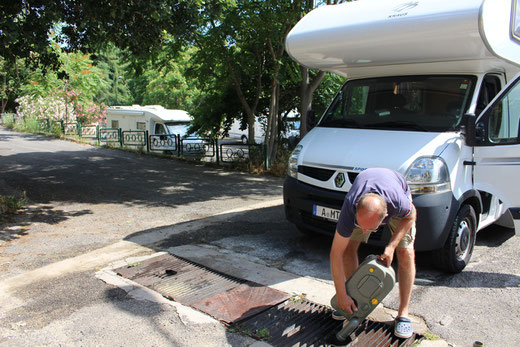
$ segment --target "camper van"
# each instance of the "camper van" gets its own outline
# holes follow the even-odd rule
[[[191,119],[190,115],[186,111],[166,109],[164,107],[157,105],[142,106],[138,105],[130,106],[112,106],[107,109],[107,126],[111,128],[120,128],[124,131],[137,130],[143,130],[147,131],[152,135],[160,135],[175,134],[182,137],[186,135]]]
[[[286,218],[304,232],[334,233],[337,220],[344,198],[357,174],[368,168],[383,167],[398,171],[405,177],[411,189],[418,216],[415,248],[419,251],[432,251],[432,260],[441,268],[454,273],[461,272],[471,259],[477,231],[493,223],[520,230],[520,186],[514,179],[520,172],[520,87],[515,76],[520,70],[520,9],[518,0],[360,0],[353,2],[319,7],[302,18],[287,36],[286,48],[292,58],[303,65],[339,74],[347,79],[315,126],[299,143],[289,159],[288,175],[284,183],[284,202]],[[372,234],[369,243],[385,246],[390,238],[389,231],[382,226],[379,231]]]

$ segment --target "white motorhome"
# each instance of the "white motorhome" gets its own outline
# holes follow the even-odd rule
[[[134,105],[130,106],[114,106],[107,108],[107,126],[110,128],[119,128],[123,131],[138,130],[146,130],[152,135],[162,135],[175,134],[182,137],[186,135],[191,119],[190,115],[185,110],[177,110],[167,109],[158,105],[149,105],[147,106]]]
[[[348,78],[314,128],[300,141],[289,161],[288,176],[284,184],[284,201],[286,217],[303,231],[333,233],[343,200],[357,174],[366,168],[383,167],[394,169],[404,175],[413,193],[413,200],[418,212],[416,250],[433,252],[436,264],[449,272],[461,272],[470,260],[477,231],[493,223],[520,228],[520,187],[514,179],[520,172],[520,87],[515,76],[520,70],[520,11],[518,0],[362,0],[341,4],[320,7],[310,12],[292,29],[286,40],[287,52],[297,61],[306,66],[333,72]],[[385,245],[391,235],[383,228],[368,241],[374,244]]]

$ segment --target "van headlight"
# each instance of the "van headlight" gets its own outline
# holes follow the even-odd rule
[[[436,193],[450,191],[451,187],[448,169],[443,159],[439,157],[420,157],[414,161],[412,165],[408,169],[405,175],[405,178],[411,190],[412,194],[417,194]]]
[[[300,154],[303,147],[302,145],[297,145],[291,154],[291,155],[288,162],[288,176],[295,178],[297,178],[298,166],[298,160],[299,154]]]

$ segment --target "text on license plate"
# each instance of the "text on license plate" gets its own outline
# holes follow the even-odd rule
[[[340,210],[334,209],[327,207],[317,205],[313,205],[313,215],[319,217],[334,221],[338,221],[340,213]]]

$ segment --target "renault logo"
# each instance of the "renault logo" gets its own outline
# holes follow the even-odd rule
[[[337,174],[334,180],[334,182],[337,188],[341,188],[344,184],[345,182],[345,178],[344,174],[340,172],[340,173]]]

